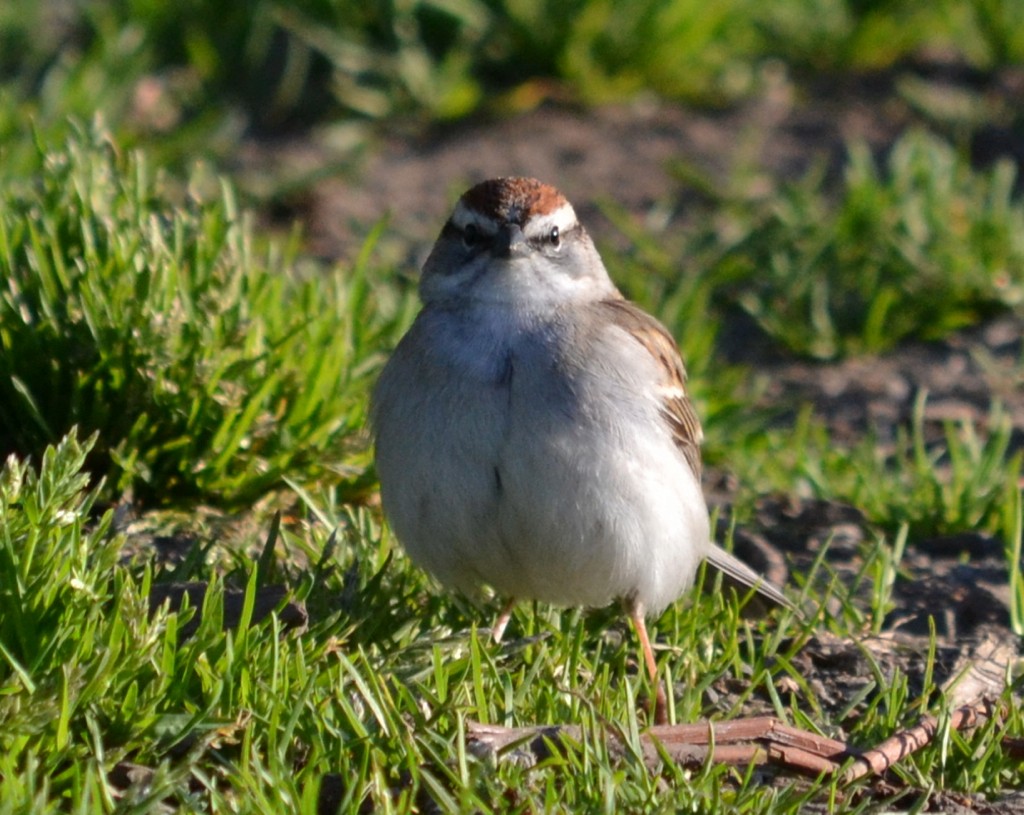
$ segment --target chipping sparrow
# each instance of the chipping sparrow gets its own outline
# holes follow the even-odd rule
[[[708,516],[700,484],[702,430],[685,389],[685,371],[675,342],[659,322],[620,295],[569,202],[554,188],[527,178],[498,178],[475,186],[461,197],[424,265],[420,286],[423,309],[385,367],[373,396],[371,416],[384,512],[410,557],[444,584],[472,595],[485,583],[508,600],[492,632],[499,640],[515,600],[533,599],[566,606],[604,606],[618,597],[635,625],[653,683],[657,671],[643,618],[660,612],[690,586],[702,559],[777,603],[789,605],[783,594],[710,540]]]

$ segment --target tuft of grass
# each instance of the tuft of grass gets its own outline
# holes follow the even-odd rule
[[[597,102],[623,98],[651,89],[667,97],[719,105],[749,92],[754,83],[755,65],[761,43],[746,0],[731,0],[710,5],[695,0],[676,0],[670,4],[650,0],[630,0],[626,2],[584,2],[564,30],[568,32],[558,63],[562,73],[587,101]]]
[[[1009,527],[1005,512],[1014,489],[1018,489],[1023,454],[1010,452],[1013,429],[1007,417],[995,406],[983,431],[969,421],[943,422],[941,438],[926,442],[924,411],[927,395],[919,395],[910,427],[898,430],[895,440],[883,445],[871,434],[851,448],[837,445],[809,410],[802,411],[793,429],[772,429],[746,439],[742,457],[733,452],[729,457],[742,484],[756,485],[759,493],[779,492],[839,501],[858,507],[871,522],[892,533],[906,525],[913,537],[930,537],[965,530],[984,530],[994,534]]]
[[[1019,238],[1024,208],[1013,192],[1014,170],[1003,164],[990,173],[975,173],[946,143],[919,131],[901,137],[889,155],[886,174],[881,174],[866,148],[853,146],[845,180],[834,202],[815,174],[766,201],[745,199],[725,201],[725,212],[710,234],[693,239],[696,246],[710,245],[714,251],[703,250],[714,268],[720,304],[736,303],[749,313],[773,339],[796,353],[821,358],[886,350],[907,337],[939,338],[998,310],[1018,306],[1024,293],[1024,245]]]
[[[729,295],[759,323],[770,336],[797,353],[819,358],[882,351],[909,337],[938,338],[1000,310],[1018,307],[1024,300],[1024,205],[1014,193],[1015,169],[1008,163],[999,163],[991,171],[977,172],[947,144],[923,132],[910,132],[893,145],[882,173],[865,146],[853,146],[838,200],[832,203],[815,176],[785,188],[768,202],[740,203],[731,228],[740,230],[741,237],[725,247],[718,262],[719,279],[727,282]]]
[[[719,390],[738,371],[716,359],[716,341],[723,320],[735,320],[736,309],[748,314],[778,348],[819,360],[887,351],[906,339],[939,339],[998,314],[1024,309],[1024,203],[1015,188],[1016,172],[1008,161],[984,171],[976,170],[945,141],[923,131],[910,131],[897,141],[884,159],[874,157],[863,145],[853,145],[843,179],[837,186],[814,172],[766,197],[750,189],[742,179],[729,183],[724,193],[689,167],[686,182],[711,198],[684,228],[661,234],[633,221],[610,205],[604,209],[629,242],[630,250],[601,247],[613,277],[626,293],[656,314],[678,338],[699,398],[705,372],[713,368]],[[734,394],[739,382],[723,389]]]
[[[859,3],[852,0],[801,0],[797,2],[756,7],[753,12],[764,35],[764,47],[770,53],[807,72],[829,72],[885,69],[929,49],[943,48],[967,54],[973,59],[990,61],[996,50],[996,42],[990,48],[972,24],[971,3],[947,3],[942,6],[905,0],[888,3]]]
[[[95,579],[96,572],[108,569],[116,559],[116,547],[109,542],[110,515],[86,529],[98,492],[88,489],[90,478],[82,469],[87,453],[95,438],[81,444],[74,432],[57,447],[47,448],[38,471],[24,462],[9,458],[0,474],[0,511],[4,520],[0,546],[5,589],[0,593],[0,645],[8,679],[30,691],[36,691],[41,673],[65,664],[69,645],[68,626],[88,618],[91,608],[106,595]]]
[[[293,248],[262,240],[225,182],[217,199],[172,202],[142,154],[120,157],[101,130],[81,131],[60,150],[41,153],[42,171],[33,182],[6,186],[0,195],[0,453],[34,454],[76,426],[85,434],[98,433],[91,464],[120,490],[128,487],[159,501],[187,494],[228,503],[251,499],[282,483],[283,476],[356,466],[348,477],[355,478],[365,462],[361,455],[367,383],[400,326],[403,311],[386,316],[373,298],[366,270],[373,236],[351,266],[327,270],[294,261]]]

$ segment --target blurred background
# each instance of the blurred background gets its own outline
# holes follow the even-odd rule
[[[197,159],[231,176],[267,219],[287,227],[297,218],[305,223],[311,251],[335,256],[360,228],[391,212],[395,231],[420,242],[430,240],[454,193],[483,176],[526,171],[563,186],[575,201],[610,198],[658,226],[711,194],[769,195],[775,177],[798,178],[815,167],[834,173],[852,140],[881,151],[909,126],[927,127],[982,166],[1001,156],[1024,160],[1024,3],[1020,0],[576,0],[395,0],[391,2],[187,0],[174,4],[151,0],[7,0],[0,9],[0,178],[27,170],[36,159],[28,129],[49,140],[67,128],[68,115],[87,121],[100,112],[122,148],[144,144],[164,167],[191,167]]]

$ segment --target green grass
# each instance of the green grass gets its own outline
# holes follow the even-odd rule
[[[364,807],[404,812],[428,798],[453,811],[651,808],[793,812],[803,799],[853,792],[795,781],[782,789],[765,788],[752,774],[717,766],[650,773],[634,754],[613,760],[605,747],[608,732],[636,746],[646,684],[630,665],[635,643],[615,615],[522,608],[514,615],[511,643],[497,648],[475,629],[478,613],[431,593],[422,575],[401,556],[389,557],[390,543],[365,509],[335,516],[328,503],[311,507],[341,531],[342,542],[319,571],[288,567],[291,590],[317,612],[308,631],[287,633],[273,616],[251,627],[222,630],[219,595],[231,583],[253,597],[260,579],[250,561],[213,581],[199,629],[184,640],[179,627],[196,611],[146,613],[149,585],[175,576],[166,564],[125,562],[120,556],[123,537],[112,531],[112,512],[95,516],[96,493],[81,470],[90,446],[71,437],[48,451],[38,469],[11,461],[0,476],[3,676],[0,700],[3,811],[59,812],[153,811],[159,801],[194,811],[313,811],[324,777],[340,778],[344,812]],[[728,719],[739,711],[713,702],[708,689],[724,680],[744,689],[740,702],[759,699],[785,721],[829,732],[851,727],[853,741],[868,744],[914,722],[934,687],[910,688],[907,677],[877,666],[853,717],[833,718],[793,662],[813,629],[808,625],[742,621],[735,606],[716,593],[670,610],[657,624],[662,670],[676,682],[673,715],[684,722],[708,714]],[[1003,732],[1021,733],[1018,713],[1005,722],[931,746],[896,772],[916,787],[993,791],[1021,783],[1020,768],[994,747]],[[586,734],[578,749],[554,755],[533,769],[476,755],[465,747],[468,719],[499,724],[572,721]],[[279,556],[327,545],[328,526],[320,523],[283,530]],[[149,782],[122,795],[107,775],[122,760],[150,769]],[[851,633],[840,616],[816,623],[839,633]],[[799,691],[779,691],[782,678]]]
[[[720,251],[707,268],[732,286],[723,287],[725,297],[751,315],[767,334],[794,352],[822,358],[883,351],[908,338],[934,339],[1024,302],[1024,206],[1014,193],[1017,174],[1008,160],[987,171],[976,171],[945,142],[922,131],[911,131],[894,143],[882,168],[864,145],[853,145],[838,196],[815,175],[784,187],[769,200],[725,200],[718,230],[731,236],[710,244]]]
[[[871,434],[851,448],[835,445],[823,423],[806,410],[798,418],[794,427],[750,435],[744,455],[734,466],[743,484],[757,485],[757,493],[789,492],[808,497],[841,501],[860,508],[871,522],[892,533],[906,524],[915,537],[927,538],[969,529],[994,533],[1005,525],[1005,513],[1021,480],[1021,451],[1011,452],[1011,424],[996,407],[983,430],[968,421],[944,423],[942,441],[926,442],[924,427],[925,394],[919,395],[911,425],[891,443],[882,444]]]
[[[39,155],[41,172],[32,182],[8,185],[0,198],[0,455],[32,453],[58,440],[74,425],[99,434],[92,463],[97,472],[110,475],[112,489],[132,487],[148,500],[166,501],[189,494],[228,503],[254,499],[297,471],[322,472],[325,466],[356,482],[366,461],[360,450],[344,442],[360,433],[365,421],[365,391],[386,345],[396,340],[396,311],[376,303],[367,275],[372,239],[352,262],[329,269],[295,258],[293,246],[259,242],[251,218],[241,213],[229,184],[210,201],[172,200],[160,176],[140,153],[119,159],[101,130],[73,136],[65,148]]]

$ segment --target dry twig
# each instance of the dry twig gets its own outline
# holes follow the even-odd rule
[[[942,687],[950,706],[956,705],[950,716],[949,727],[955,731],[973,727],[992,715],[994,711],[993,699],[1002,692],[1009,664],[1017,656],[1016,644],[1008,639],[990,635],[964,655],[961,669]],[[915,726],[897,733],[875,747],[860,753],[854,763],[844,774],[844,781],[852,781],[870,774],[881,774],[894,764],[932,741],[939,729],[939,720],[933,716],[925,716]]]
[[[850,757],[856,758],[843,775],[844,782],[883,773],[892,765],[932,741],[941,724],[935,716],[927,716],[910,728],[899,732],[870,750],[858,751],[843,742],[792,727],[772,717],[758,717],[727,722],[706,722],[682,725],[656,725],[640,735],[640,746],[645,764],[655,770],[666,757],[680,765],[698,766],[708,761],[738,765],[769,764],[812,775],[838,773]],[[993,698],[1003,690],[1008,664],[1016,655],[1016,644],[992,635],[963,656],[963,668],[943,688],[949,703],[956,706],[950,716],[949,727],[956,730],[972,727],[993,714]],[[525,749],[538,761],[567,742],[579,741],[583,731],[577,726],[505,727],[468,722],[468,736],[475,745],[496,754]],[[610,735],[609,746],[613,753],[626,753],[626,744],[620,735]]]
[[[728,722],[704,722],[695,724],[655,726],[641,734],[640,746],[645,764],[655,770],[666,755],[677,764],[697,766],[709,761],[738,765],[771,763],[812,775],[837,771],[846,755],[846,745],[826,737],[793,728],[772,717],[757,717]],[[505,727],[469,722],[467,727],[470,738],[476,744],[495,753],[505,752],[515,747],[525,747],[539,760],[550,752],[549,745],[556,747],[568,741],[578,741],[583,733],[578,726]],[[626,749],[621,737],[612,735],[608,746],[616,753],[624,753]]]

